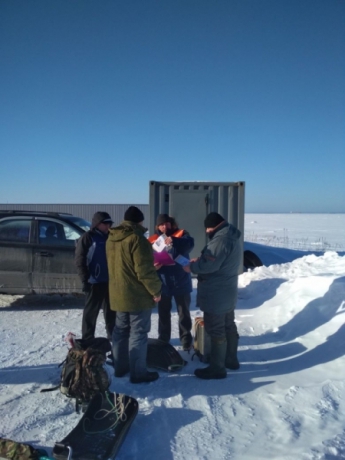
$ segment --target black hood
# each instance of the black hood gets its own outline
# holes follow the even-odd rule
[[[103,222],[112,224],[113,222],[110,216],[107,212],[96,212],[93,217],[92,219],[91,230],[95,229],[96,226]]]

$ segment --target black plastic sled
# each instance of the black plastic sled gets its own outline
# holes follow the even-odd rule
[[[185,366],[186,362],[175,348],[169,343],[167,343],[158,339],[148,338],[147,359],[147,367],[154,368],[161,370],[173,372],[181,369]]]
[[[86,411],[74,429],[60,442],[55,443],[53,450],[53,458],[57,460],[107,460],[115,458],[127,434],[130,427],[138,412],[138,402],[133,398],[124,394],[114,393],[108,391],[103,393],[97,393],[90,402]]]

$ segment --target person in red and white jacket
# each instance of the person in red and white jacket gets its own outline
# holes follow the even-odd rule
[[[191,335],[192,324],[189,307],[190,309],[192,286],[191,275],[185,272],[180,264],[177,263],[173,265],[163,265],[157,272],[162,282],[162,296],[158,306],[159,320],[158,329],[159,339],[165,342],[169,343],[171,338],[171,318],[172,300],[174,297],[179,317],[179,337],[184,350],[190,350],[192,346],[192,333]],[[167,246],[168,253],[175,259],[179,254],[189,259],[189,254],[192,250],[194,246],[194,240],[186,230],[179,229],[174,218],[166,214],[158,214],[156,221],[156,233],[148,238],[152,244],[162,235],[166,236],[165,242]]]

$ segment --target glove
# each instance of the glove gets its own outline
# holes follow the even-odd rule
[[[91,288],[91,284],[87,282],[83,282],[82,285],[82,292],[86,293],[90,292]]]

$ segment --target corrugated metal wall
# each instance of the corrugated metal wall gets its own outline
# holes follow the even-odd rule
[[[94,213],[98,211],[103,211],[108,212],[114,221],[114,225],[118,225],[123,219],[124,213],[129,206],[134,205],[138,207],[143,213],[145,217],[144,226],[149,227],[149,204],[0,204],[0,210],[21,210],[42,211],[53,212],[68,213],[85,219],[90,222]]]

